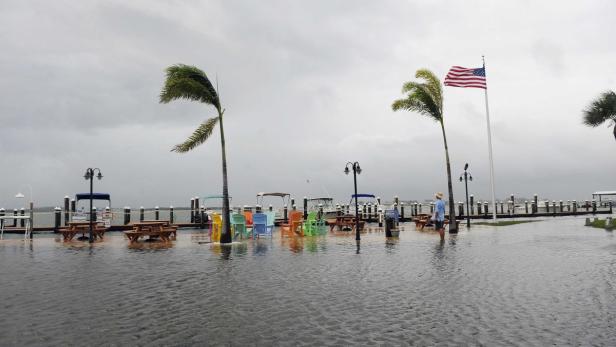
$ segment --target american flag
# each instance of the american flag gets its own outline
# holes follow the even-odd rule
[[[458,66],[453,66],[449,71],[445,78],[444,83],[445,86],[459,87],[466,88],[478,88],[487,89],[486,79],[485,74],[485,68],[466,68]]]

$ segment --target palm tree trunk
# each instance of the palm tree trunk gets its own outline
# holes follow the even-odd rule
[[[230,209],[228,189],[227,168],[225,142],[223,122],[223,113],[219,111],[219,123],[221,139],[222,157],[223,185],[223,205],[222,214],[223,228],[220,239],[220,243],[231,243],[232,241],[231,231],[229,217],[230,219]]]
[[[446,156],[446,164],[448,184],[449,208],[449,233],[457,233],[457,225],[455,217],[455,206],[454,202],[452,184],[450,164],[450,160],[448,151],[448,147],[446,137],[443,120],[440,121],[443,137]]]
[[[616,140],[616,118],[614,121],[613,128],[614,128],[613,133]]]

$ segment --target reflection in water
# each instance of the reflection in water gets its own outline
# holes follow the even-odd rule
[[[288,247],[291,252],[296,253],[300,253],[303,251],[304,243],[304,239],[303,237],[295,236],[290,236],[288,237],[282,237],[281,240],[281,244],[283,245],[288,244]]]
[[[253,248],[253,254],[256,255],[265,255],[267,252],[269,245],[272,243],[272,239],[258,238],[253,243],[254,247]]]
[[[396,250],[396,247],[399,242],[399,238],[397,237],[386,237],[385,240],[385,247],[389,254],[390,253]]]
[[[160,241],[150,242],[141,241],[139,242],[128,242],[128,246],[127,247],[132,250],[139,250],[143,251],[148,250],[164,250],[169,249],[174,247],[174,243],[172,242],[164,242]]]

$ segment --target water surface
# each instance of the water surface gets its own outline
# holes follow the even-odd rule
[[[341,234],[318,237],[266,239],[236,243],[231,248],[198,243],[208,238],[197,230],[183,230],[171,246],[149,243],[131,247],[120,233],[109,233],[104,241],[91,246],[82,242],[63,243],[58,237],[37,235],[32,243],[16,238],[0,241],[0,308],[0,345],[177,345],[196,344],[219,345],[458,345],[462,344],[517,345],[616,345],[616,243],[611,232],[583,227],[583,219],[555,219],[500,228],[481,226],[450,236],[441,244],[434,232],[418,232],[408,223],[398,240],[389,241],[374,228],[364,236],[358,254],[353,236]]]

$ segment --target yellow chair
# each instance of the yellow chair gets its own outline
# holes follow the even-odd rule
[[[213,213],[211,216],[211,226],[210,233],[211,241],[214,242],[220,242],[220,239],[222,227],[222,219],[219,213]]]

